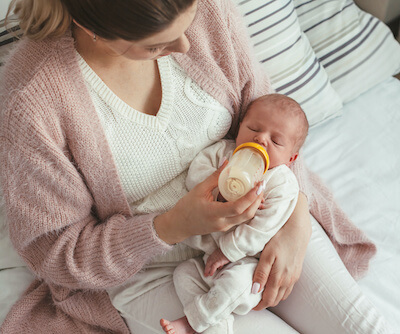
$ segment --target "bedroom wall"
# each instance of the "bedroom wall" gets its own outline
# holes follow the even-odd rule
[[[4,19],[8,8],[8,6],[11,1],[9,0],[0,0],[0,20]]]

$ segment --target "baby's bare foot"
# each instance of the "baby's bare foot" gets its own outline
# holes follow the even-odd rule
[[[174,321],[169,321],[165,319],[161,319],[160,321],[160,325],[161,325],[165,333],[170,334],[195,334],[195,332],[192,328],[188,322],[186,317],[181,318]]]

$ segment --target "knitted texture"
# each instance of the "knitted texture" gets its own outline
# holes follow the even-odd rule
[[[171,209],[187,192],[185,184],[189,165],[196,155],[204,148],[225,136],[230,127],[232,118],[227,109],[193,82],[174,60],[171,56],[158,59],[163,95],[161,105],[156,117],[142,113],[132,108],[116,96],[87,64],[82,57],[78,56],[81,69],[110,146],[124,191],[133,214],[143,214],[155,212],[165,212]],[[183,244],[179,244],[167,253],[155,257],[152,262],[170,262],[183,261],[203,253]]]
[[[1,181],[6,204],[11,238],[15,247],[37,278],[21,299],[13,307],[2,326],[1,333],[129,333],[126,324],[112,305],[104,289],[124,283],[154,257],[172,249],[158,238],[152,225],[155,214],[133,216],[122,188],[110,148],[81,73],[74,48],[74,41],[70,33],[62,38],[37,42],[22,40],[6,65],[1,83],[0,145]],[[260,95],[271,91],[268,80],[253,59],[245,29],[229,1],[201,0],[195,20],[186,34],[191,42],[191,48],[187,55],[176,55],[175,59],[195,82],[224,106],[233,116],[234,122],[231,134],[237,129],[237,124],[249,102]],[[353,245],[361,242],[367,245],[367,250],[375,249],[354,226],[349,236],[342,227],[351,225],[322,190],[326,189],[300,164],[296,164],[295,171],[301,190],[309,194],[317,186],[321,189],[310,203],[318,221],[325,217],[325,209],[328,204],[335,208],[323,223],[327,231],[333,226],[331,238],[338,248],[344,243],[342,256],[352,251]],[[357,263],[367,264],[372,252],[355,252]],[[315,202],[320,209],[315,211]]]
[[[225,136],[230,127],[232,118],[229,112],[214,99],[194,83],[170,56],[158,59],[158,64],[163,92],[161,105],[156,117],[135,110],[118,98],[80,57],[80,63],[84,77],[88,84],[91,97],[102,124],[116,164],[124,191],[133,212],[140,214],[158,211],[167,211],[187,192],[185,185],[186,171],[194,157],[204,148]],[[163,187],[168,189],[163,190],[162,197],[152,193]],[[185,173],[177,182],[173,182],[181,173]]]

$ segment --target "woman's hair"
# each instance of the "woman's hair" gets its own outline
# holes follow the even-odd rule
[[[194,4],[195,0],[12,0],[7,13],[6,20],[13,10],[20,22],[20,26],[26,37],[36,40],[41,40],[47,37],[57,37],[63,35],[69,27],[73,19],[84,27],[92,31],[98,36],[110,40],[120,39],[136,41],[148,37],[167,28],[180,14]]]

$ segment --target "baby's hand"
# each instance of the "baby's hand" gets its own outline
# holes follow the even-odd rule
[[[225,256],[219,248],[218,247],[208,258],[205,267],[204,275],[207,277],[208,276],[213,276],[215,272],[219,269],[223,268],[225,265],[230,263],[229,259]]]
[[[261,200],[261,202],[258,208],[260,210],[266,209],[265,208],[264,203],[265,201],[263,197]]]
[[[225,198],[224,198],[220,192],[219,192],[217,197],[217,201],[222,202],[227,202]]]

